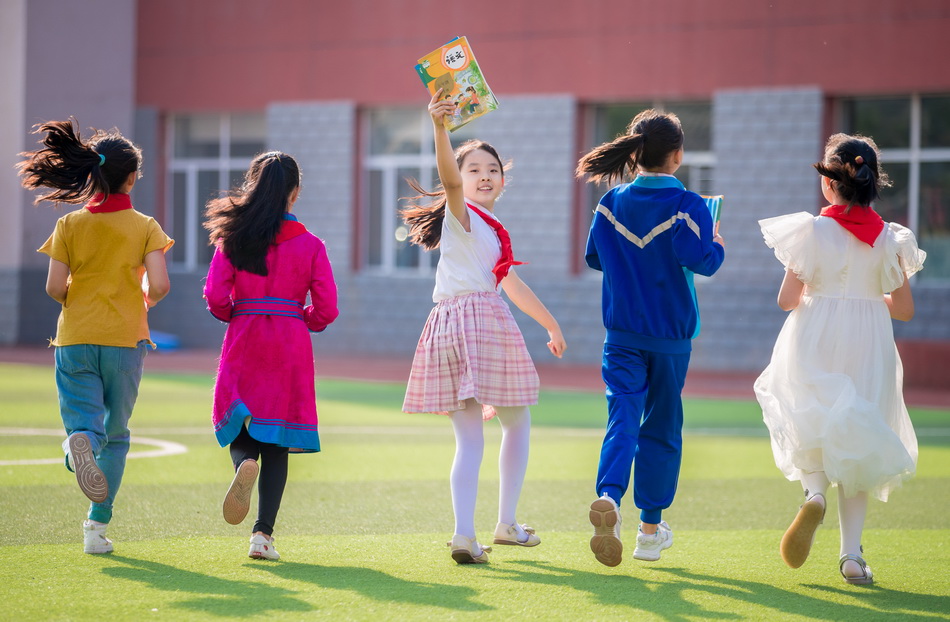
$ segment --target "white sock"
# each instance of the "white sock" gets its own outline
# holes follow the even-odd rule
[[[456,440],[456,452],[452,467],[450,478],[453,508],[455,516],[455,533],[474,539],[475,535],[474,519],[477,494],[479,471],[484,449],[483,425],[481,405],[469,399],[464,410],[452,412],[451,418]]]
[[[844,489],[839,486],[838,495],[838,509],[841,537],[840,555],[861,555],[861,542],[864,524],[867,510],[868,496],[866,492],[861,492],[850,498],[846,498]]]
[[[826,492],[830,484],[824,471],[817,471],[803,474],[801,482],[806,494],[806,500],[816,494],[821,494],[823,498],[826,498]]]
[[[498,522],[515,525],[518,541],[527,541],[527,535],[521,526],[517,524],[516,515],[517,506],[523,486],[528,461],[530,433],[530,409],[526,406],[519,407],[495,407],[502,430],[502,439],[499,456],[499,507]]]

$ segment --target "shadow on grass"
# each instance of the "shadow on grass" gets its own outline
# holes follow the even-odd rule
[[[102,568],[102,573],[115,578],[140,582],[152,588],[173,592],[191,593],[196,594],[195,598],[170,602],[168,606],[187,609],[222,617],[250,617],[269,612],[306,612],[315,610],[312,605],[295,597],[295,593],[280,587],[256,582],[231,580],[186,570],[165,564],[112,554],[107,559],[126,565]]]
[[[748,614],[706,609],[696,601],[709,600],[702,597],[687,599],[685,592],[719,596],[762,608],[764,611],[752,613],[755,617],[779,618],[784,614],[795,614],[818,620],[871,619],[891,618],[899,612],[901,620],[933,621],[933,611],[947,611],[950,604],[948,597],[905,593],[869,586],[861,590],[861,603],[845,604],[777,587],[771,584],[696,573],[680,568],[655,568],[650,571],[669,574],[669,580],[612,574],[608,575],[553,566],[545,562],[513,561],[503,567],[492,566],[487,570],[519,580],[558,586],[567,585],[578,591],[587,592],[601,604],[627,607],[652,614],[666,620],[683,621],[698,619],[719,619],[728,620],[744,618]],[[838,596],[853,595],[854,590],[840,590],[815,586],[802,587],[824,589]],[[514,570],[510,566],[522,566]]]
[[[309,582],[321,588],[355,592],[365,597],[382,602],[398,602],[414,605],[473,612],[481,612],[493,610],[491,606],[471,600],[480,593],[471,587],[439,583],[408,581],[370,568],[343,566],[325,566],[293,562],[280,562],[276,564],[255,567],[272,573],[284,579]]]
[[[910,611],[912,616],[918,613],[924,615],[929,612],[928,620],[938,619],[941,615],[946,619],[950,609],[950,596],[944,595],[925,594],[887,589],[875,585],[861,596],[862,601],[871,604],[890,615],[898,615],[902,619],[911,619],[906,612]],[[838,596],[853,594],[857,588],[807,584],[803,586]]]

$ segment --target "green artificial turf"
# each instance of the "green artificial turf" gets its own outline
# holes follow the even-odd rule
[[[281,562],[249,560],[245,551],[254,513],[240,526],[230,526],[220,518],[220,502],[232,476],[227,449],[217,447],[209,423],[211,376],[146,373],[131,426],[135,440],[109,533],[117,547],[112,556],[83,555],[80,529],[87,505],[72,476],[57,464],[19,465],[6,461],[61,458],[62,432],[51,368],[0,364],[0,519],[8,531],[0,550],[0,620],[430,619],[681,620],[950,620],[950,411],[912,409],[921,444],[918,473],[885,504],[871,501],[863,545],[878,582],[872,587],[847,586],[838,576],[836,500],[833,493],[811,557],[801,569],[791,571],[778,558],[777,543],[801,501],[800,485],[785,480],[775,468],[760,414],[754,402],[687,399],[683,465],[676,502],[664,515],[675,531],[675,545],[656,563],[635,562],[630,556],[637,515],[626,502],[625,559],[616,569],[597,564],[589,550],[588,516],[605,414],[602,394],[544,391],[533,416],[531,458],[518,518],[536,527],[544,542],[535,549],[496,546],[488,566],[457,566],[444,545],[454,529],[447,477],[455,448],[450,425],[442,416],[400,414],[403,386],[320,379],[317,384],[323,452],[292,457],[289,480],[275,534]],[[476,519],[479,535],[487,545],[496,520],[499,425],[488,424]],[[156,448],[156,440],[184,445],[185,452],[161,457],[133,457]]]

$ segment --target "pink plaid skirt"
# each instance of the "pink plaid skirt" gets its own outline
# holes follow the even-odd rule
[[[483,406],[483,418],[487,420],[495,416],[494,406],[524,406],[536,404],[538,400],[539,379],[519,328],[504,300],[495,292],[477,292],[456,297],[437,303],[429,315],[416,349],[403,408],[406,413],[434,413],[445,414],[465,408],[464,401],[472,397]]]

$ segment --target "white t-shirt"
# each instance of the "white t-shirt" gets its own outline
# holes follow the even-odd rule
[[[433,302],[439,302],[454,297],[475,292],[497,292],[496,278],[492,270],[501,255],[500,242],[494,230],[474,211],[469,210],[471,233],[466,230],[446,205],[440,244],[440,258],[437,266]],[[489,211],[472,201],[465,200],[479,208],[490,217],[494,217]]]

